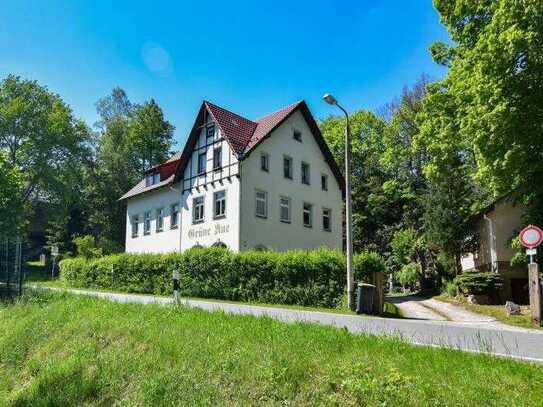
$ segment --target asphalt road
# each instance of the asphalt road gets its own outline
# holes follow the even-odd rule
[[[191,307],[211,311],[221,311],[231,314],[247,314],[259,317],[265,316],[289,323],[304,322],[321,324],[346,329],[352,333],[399,337],[403,341],[415,344],[456,349],[470,352],[487,353],[499,356],[538,362],[543,362],[543,331],[505,326],[482,326],[468,322],[441,321],[383,318],[378,317],[347,315],[313,311],[309,311],[207,301],[182,299],[182,304]],[[166,305],[174,303],[172,298],[143,295],[127,294],[68,289],[69,292],[101,298],[123,303],[157,304]]]

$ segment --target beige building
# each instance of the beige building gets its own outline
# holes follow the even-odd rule
[[[183,251],[195,246],[225,246],[235,251],[263,248],[275,250],[329,248],[342,249],[343,190],[344,180],[305,102],[300,101],[257,120],[251,120],[208,102],[202,103],[184,149],[166,162],[149,170],[141,181],[121,198],[127,202],[126,251],[138,253],[162,253]]]
[[[512,267],[510,262],[515,252],[511,247],[511,238],[516,237],[524,225],[522,217],[526,210],[525,206],[514,201],[512,197],[508,195],[497,200],[481,212],[476,218],[476,227],[478,238],[478,248],[475,253],[468,253],[462,256],[461,260],[462,270],[467,272],[476,270],[481,271],[492,271],[498,273],[503,277],[504,283],[502,295],[502,300],[512,300],[518,303],[526,303],[528,299],[528,292],[527,267]]]

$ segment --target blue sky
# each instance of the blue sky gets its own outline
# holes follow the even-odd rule
[[[37,1],[3,0],[0,9],[0,79],[11,73],[36,80],[62,96],[78,116],[92,124],[96,121],[95,102],[116,86],[121,86],[134,103],[154,97],[162,107],[168,119],[176,126],[176,139],[183,144],[202,100],[206,99],[252,119],[304,98],[317,118],[324,118],[335,111],[321,101],[322,93],[332,92],[349,111],[362,108],[375,110],[397,96],[405,85],[412,84],[423,72],[434,78],[442,77],[445,71],[433,63],[427,50],[434,40],[448,41],[448,37],[430,0],[286,1],[137,1]]]

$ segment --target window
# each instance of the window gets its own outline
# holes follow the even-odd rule
[[[164,221],[164,209],[162,208],[158,208],[156,214],[156,232],[161,232],[163,231]]]
[[[204,198],[205,197],[202,196],[195,198],[193,200],[193,224],[200,223],[204,222]]]
[[[179,204],[173,204],[172,206],[171,204],[170,225],[170,229],[174,229],[178,228],[179,222]]]
[[[214,193],[214,219],[223,218],[226,216],[226,194],[224,190],[223,191],[219,191]]]
[[[144,213],[144,235],[149,235],[151,231],[151,213],[152,212],[148,211]]]
[[[206,152],[205,152],[198,154],[198,174],[204,174],[206,171]]]
[[[261,153],[260,160],[261,171],[269,172],[269,154],[265,153]]]
[[[327,191],[328,189],[328,179],[327,175],[323,174],[321,176],[321,187],[323,191]]]
[[[290,223],[291,221],[291,199],[287,197],[281,196],[280,199],[280,220],[281,222]]]
[[[308,163],[302,162],[301,165],[301,180],[303,184],[310,185],[310,166]]]
[[[293,139],[299,142],[302,142],[302,135],[300,131],[295,129],[294,131],[293,129]]]
[[[206,129],[206,138],[214,138],[215,130],[215,126],[213,125],[208,125]]]
[[[303,222],[304,226],[308,227],[312,227],[312,219],[313,205],[308,203],[304,203],[303,206]]]
[[[137,215],[133,215],[132,218],[131,228],[132,238],[134,238],[138,237],[139,233],[139,216]]]
[[[283,163],[284,178],[291,179],[293,179],[292,168],[292,158],[288,156],[284,156]]]
[[[323,230],[326,231],[331,231],[331,210],[326,208],[323,208],[322,214]]]
[[[255,212],[257,217],[267,218],[267,192],[263,191],[259,191],[257,190],[255,195],[256,199],[256,210]]]
[[[157,173],[148,174],[145,181],[146,183],[146,187],[151,186],[160,182],[160,173],[156,172]]]
[[[215,148],[213,152],[213,169],[216,170],[221,168],[222,166],[222,148],[220,147],[216,148]]]

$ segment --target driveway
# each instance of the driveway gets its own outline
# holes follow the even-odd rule
[[[267,317],[290,323],[315,323],[345,329],[353,333],[395,337],[412,344],[433,346],[494,355],[532,361],[543,362],[543,331],[506,326],[500,327],[490,324],[484,326],[470,322],[461,322],[437,320],[407,319],[400,319],[338,314],[323,312],[267,307],[244,304],[182,299],[182,305],[214,312],[218,311],[230,314],[245,314],[257,317]],[[96,297],[118,302],[129,303],[171,305],[174,301],[169,297],[101,292],[85,290],[66,289],[66,291],[76,294]],[[63,292],[63,289],[54,288]]]

